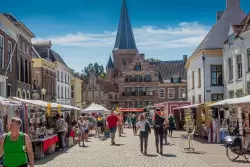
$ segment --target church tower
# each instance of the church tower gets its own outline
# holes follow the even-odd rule
[[[113,51],[114,68],[115,72],[115,77],[119,75],[121,73],[123,66],[124,66],[132,61],[134,57],[138,52],[136,45],[134,36],[128,12],[126,0],[123,0],[120,17],[120,19],[117,32],[115,44]]]
[[[110,56],[108,62],[106,66],[106,78],[108,81],[112,81],[114,78],[114,71],[115,73],[114,69],[115,71],[114,65],[112,59],[110,54]]]

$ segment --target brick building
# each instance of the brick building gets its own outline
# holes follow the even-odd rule
[[[38,99],[50,102],[54,102],[56,99],[56,76],[55,71],[56,67],[55,65],[50,58],[52,56],[48,55],[50,52],[51,46],[51,42],[49,41],[44,41],[40,43],[33,44],[32,51],[32,59],[33,63],[32,76],[32,98],[34,99]]]
[[[187,56],[183,56],[183,60],[169,61],[161,61],[157,63],[146,59],[144,54],[140,53],[137,47],[129,17],[127,7],[126,0],[123,0],[120,19],[119,23],[114,47],[112,51],[112,56],[109,57],[106,69],[106,74],[107,76],[105,80],[97,78],[94,74],[92,77],[97,81],[94,90],[99,87],[104,93],[103,97],[100,93],[101,100],[99,103],[105,104],[107,107],[111,108],[117,105],[122,108],[132,108],[136,110],[135,108],[142,108],[148,105],[152,105],[156,103],[171,101],[186,101],[186,88],[187,84],[186,71],[184,68],[186,62]],[[89,93],[91,82],[94,83],[96,82],[89,81],[84,90],[84,101],[89,102],[98,102],[98,93],[93,97],[93,93]]]

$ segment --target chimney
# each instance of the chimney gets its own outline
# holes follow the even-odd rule
[[[183,57],[184,65],[187,61],[187,57],[189,57],[187,55],[183,55]]]
[[[222,16],[224,11],[217,11],[216,14],[216,22],[218,22],[221,17]]]
[[[226,0],[226,8],[239,8],[240,6],[240,0]]]

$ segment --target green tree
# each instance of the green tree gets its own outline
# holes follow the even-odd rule
[[[150,58],[146,60],[151,64],[156,64],[160,63],[160,60],[158,59]]]
[[[106,73],[105,73],[103,65],[99,65],[98,63],[93,63],[95,64],[90,63],[86,68],[85,66],[83,70],[82,71],[82,75],[84,79],[84,81],[86,81],[87,82],[91,71],[94,71],[96,75],[97,76],[101,78],[105,79],[106,75]]]

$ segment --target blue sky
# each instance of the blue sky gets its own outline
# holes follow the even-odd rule
[[[1,4],[0,12],[11,12],[17,19],[21,21],[36,35],[38,39],[52,40],[53,49],[60,54],[68,65],[68,66],[80,72],[84,67],[90,63],[97,62],[105,66],[112,51],[115,40],[115,36],[119,21],[122,0],[72,0],[68,1],[52,0],[45,0],[41,1],[27,0],[23,3],[17,3],[17,0],[9,1],[4,0]],[[190,55],[216,21],[216,11],[224,10],[226,5],[226,0],[211,0],[207,1],[197,0],[137,0],[127,0],[127,3],[131,22],[134,30],[135,38],[139,51],[146,54],[146,58],[153,57],[162,60],[172,60],[181,59],[184,54]],[[246,13],[250,12],[250,0],[241,0],[241,7]]]

